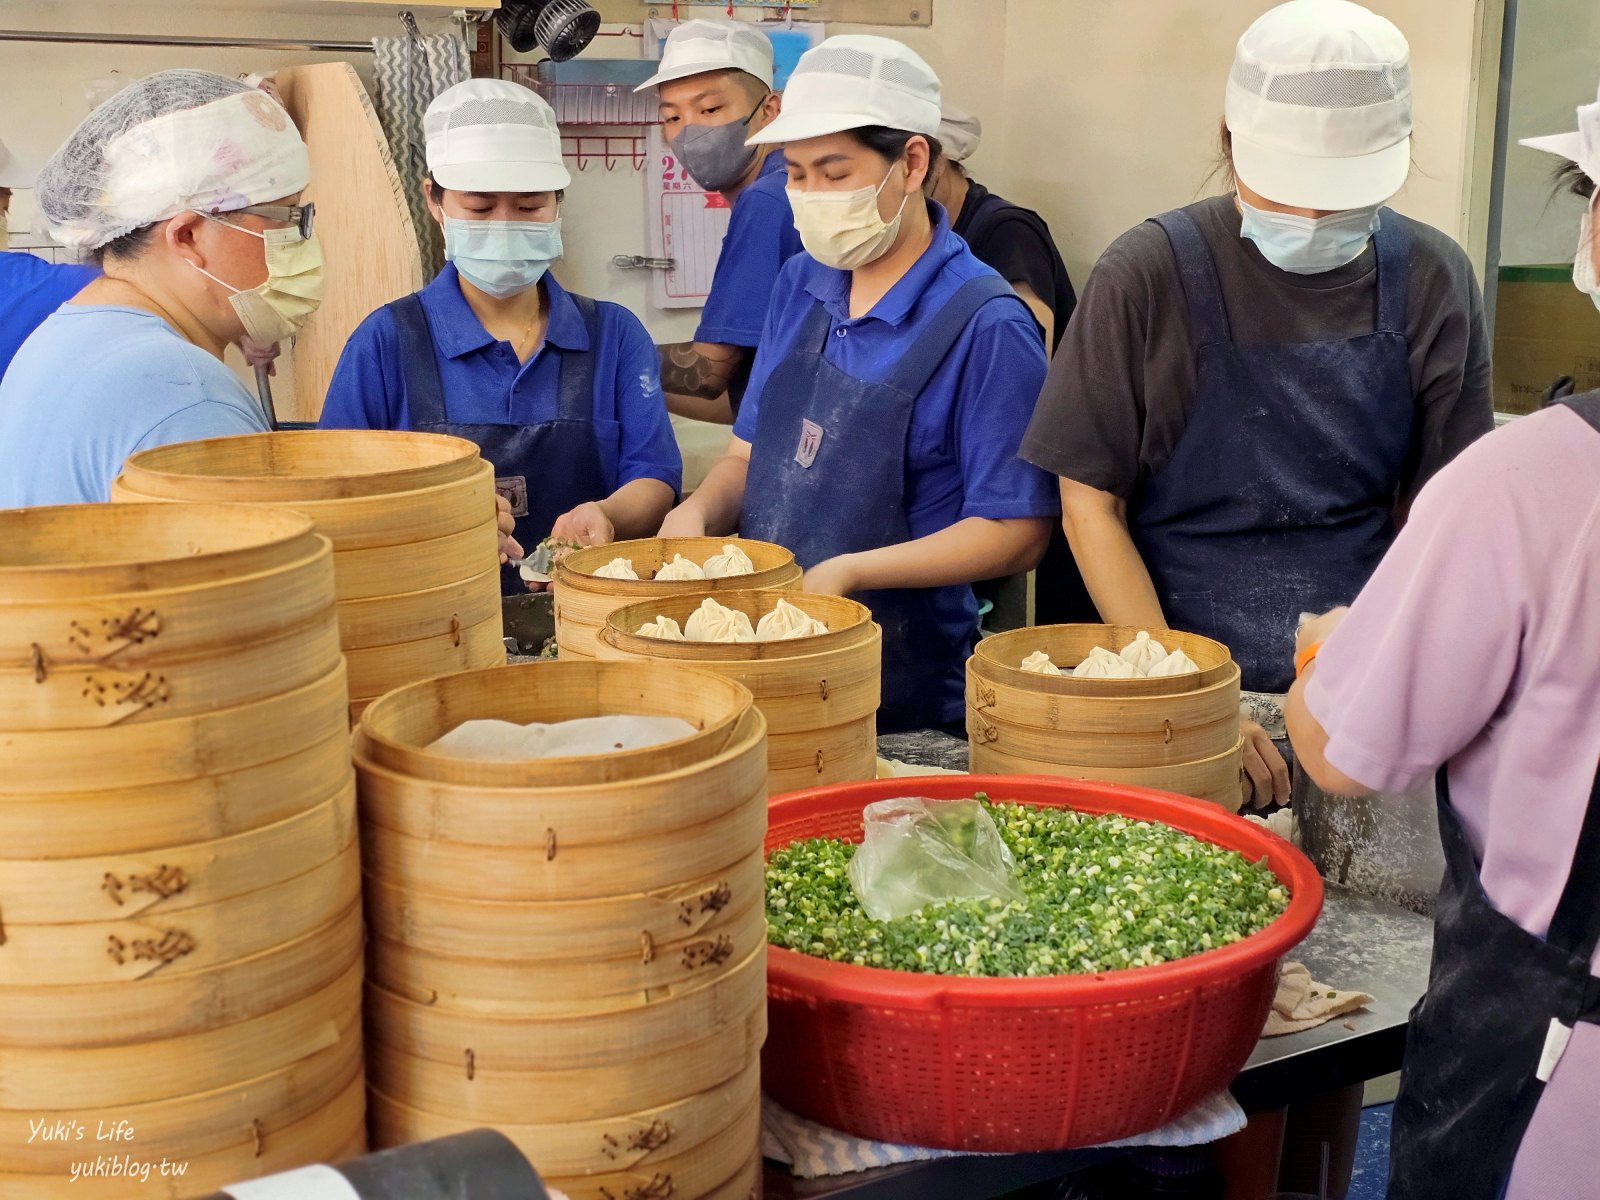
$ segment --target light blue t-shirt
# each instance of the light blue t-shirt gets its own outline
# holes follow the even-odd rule
[[[135,451],[175,442],[267,431],[259,404],[223,363],[188,341],[153,313],[123,306],[67,304],[45,320],[25,342],[0,381],[0,508],[105,501],[125,459]]]

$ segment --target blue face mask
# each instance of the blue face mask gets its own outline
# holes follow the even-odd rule
[[[447,219],[443,222],[446,258],[455,265],[460,275],[488,295],[502,299],[521,293],[536,285],[552,263],[562,257],[561,221],[535,222]]]
[[[1242,217],[1241,237],[1254,241],[1264,257],[1280,270],[1302,275],[1318,274],[1346,265],[1359,257],[1380,225],[1380,205],[1342,211],[1320,218],[1312,218],[1257,209],[1239,198]]]

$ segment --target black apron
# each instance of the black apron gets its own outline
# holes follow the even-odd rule
[[[885,383],[868,383],[838,368],[823,355],[832,324],[826,307],[815,301],[803,319],[793,350],[777,367],[764,387],[741,511],[741,534],[786,546],[805,569],[842,554],[871,550],[912,540],[905,503],[909,431],[916,401],[982,304],[1014,292],[999,276],[987,274],[965,282],[920,331]],[[879,731],[889,733],[947,725],[961,717],[964,666],[976,640],[977,606],[969,586],[867,592],[859,596],[883,629],[883,671]],[[967,625],[956,638],[946,631],[959,620]]]
[[[1472,848],[1451,805],[1445,771],[1440,770],[1438,787],[1439,823],[1448,867],[1436,910],[1434,947],[1429,990],[1411,1014],[1401,1084],[1393,1115],[1389,1200],[1499,1200],[1507,1187],[1516,1155],[1543,1092],[1547,1051],[1557,1057],[1575,1023],[1600,1024],[1600,979],[1591,975],[1591,961],[1600,939],[1600,770],[1596,776],[1571,869],[1546,938],[1534,937],[1496,909],[1484,893]],[[1600,432],[1600,392],[1564,400]]]
[[[413,293],[386,306],[395,320],[404,354],[403,372],[410,425],[415,430],[453,435],[475,442],[496,471],[496,491],[509,500],[516,523],[515,537],[528,554],[551,533],[555,520],[580,504],[605,499],[609,489],[593,415],[595,372],[593,347],[598,343],[597,304],[590,298],[571,295],[589,334],[590,351],[561,353],[556,419],[535,425],[457,423],[449,420],[433,337],[420,297]],[[502,569],[502,594],[515,595],[526,590],[513,567]]]

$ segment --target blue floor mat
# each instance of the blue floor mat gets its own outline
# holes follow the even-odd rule
[[[1351,1183],[1346,1200],[1384,1200],[1388,1177],[1392,1104],[1383,1104],[1363,1109],[1360,1131]]]

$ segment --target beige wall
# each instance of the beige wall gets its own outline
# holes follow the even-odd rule
[[[1044,213],[1079,284],[1108,242],[1142,218],[1198,197],[1215,157],[1223,86],[1234,40],[1268,4],[1261,0],[936,0],[932,28],[830,26],[830,32],[877,32],[904,39],[932,62],[953,101],[982,115],[987,137],[971,164],[974,174],[1012,199]],[[1416,83],[1416,172],[1396,203],[1403,210],[1461,237],[1464,164],[1470,139],[1474,31],[1479,0],[1373,0],[1412,40]],[[328,58],[294,53],[0,44],[0,137],[40,155],[61,141],[86,111],[83,84],[116,68],[133,75],[186,64],[232,73]],[[254,4],[163,4],[140,0],[9,0],[2,10],[7,25],[195,34],[224,31],[243,36],[368,38],[397,28],[387,11],[341,13],[337,5],[290,0],[282,14]],[[645,276],[610,267],[611,255],[643,251],[644,177],[623,165],[608,173],[596,165],[576,178],[566,207],[568,258],[560,273],[570,286],[632,306],[662,340],[689,336],[697,314],[649,309]],[[638,54],[637,39],[617,39],[597,49],[601,54]],[[24,228],[29,210],[24,199],[12,224]],[[370,60],[354,60],[365,74]]]

